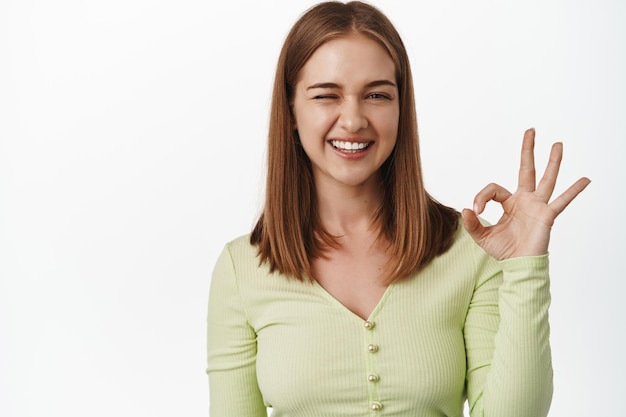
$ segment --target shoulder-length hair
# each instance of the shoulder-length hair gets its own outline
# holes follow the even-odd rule
[[[357,1],[345,3],[332,1],[318,4],[304,13],[291,29],[281,50],[275,76],[270,114],[265,206],[249,239],[253,245],[257,245],[261,263],[268,262],[271,271],[302,280],[313,280],[311,260],[324,255],[326,249],[337,246],[336,238],[322,228],[317,209],[317,200],[310,161],[299,143],[291,107],[299,72],[314,52],[327,41],[352,33],[360,33],[379,43],[389,54],[395,65],[400,104],[398,135],[394,150],[382,166],[384,198],[373,220],[379,227],[379,234],[389,240],[386,284],[409,277],[449,248],[458,225],[458,212],[435,201],[425,190],[422,178],[415,104],[411,70],[406,50],[400,36],[388,18],[373,6]]]

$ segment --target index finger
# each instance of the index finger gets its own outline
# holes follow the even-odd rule
[[[532,192],[535,191],[536,179],[534,156],[535,130],[534,128],[530,128],[525,131],[522,146],[520,167],[518,179],[518,189],[524,191]]]

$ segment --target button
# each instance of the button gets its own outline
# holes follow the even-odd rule
[[[365,329],[369,330],[373,329],[375,325],[374,323],[369,321],[365,321],[363,324],[365,328]]]
[[[374,353],[378,352],[379,348],[378,345],[373,344],[369,344],[367,348],[370,353]]]
[[[381,403],[379,402],[371,402],[370,405],[370,409],[373,411],[381,411],[383,407]]]
[[[380,379],[381,378],[377,375],[375,374],[371,374],[369,375],[368,376],[368,381],[374,383],[379,381]]]

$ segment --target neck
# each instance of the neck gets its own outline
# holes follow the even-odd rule
[[[345,237],[356,236],[378,232],[373,223],[374,215],[379,208],[384,195],[381,178],[376,176],[365,183],[353,186],[338,184],[324,184],[316,183],[319,216],[322,226],[332,235]]]

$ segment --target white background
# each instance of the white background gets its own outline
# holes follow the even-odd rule
[[[311,1],[93,0],[1,0],[0,5],[0,415],[11,417],[50,416],[201,416],[207,413],[207,381],[204,371],[206,298],[214,261],[225,242],[250,230],[261,206],[268,107],[275,61],[287,30]],[[456,208],[470,206],[475,193],[492,180],[514,189],[521,133],[529,126],[537,127],[538,164],[543,167],[552,141],[565,142],[565,155],[558,192],[584,174],[594,181],[557,220],[551,244],[553,305],[550,313],[556,385],[551,417],[623,415],[626,304],[623,265],[626,104],[625,3],[619,0],[433,1],[381,0],[374,2],[392,19],[404,38],[413,63],[426,185],[433,195]],[[494,222],[498,212],[490,209],[486,217]]]

